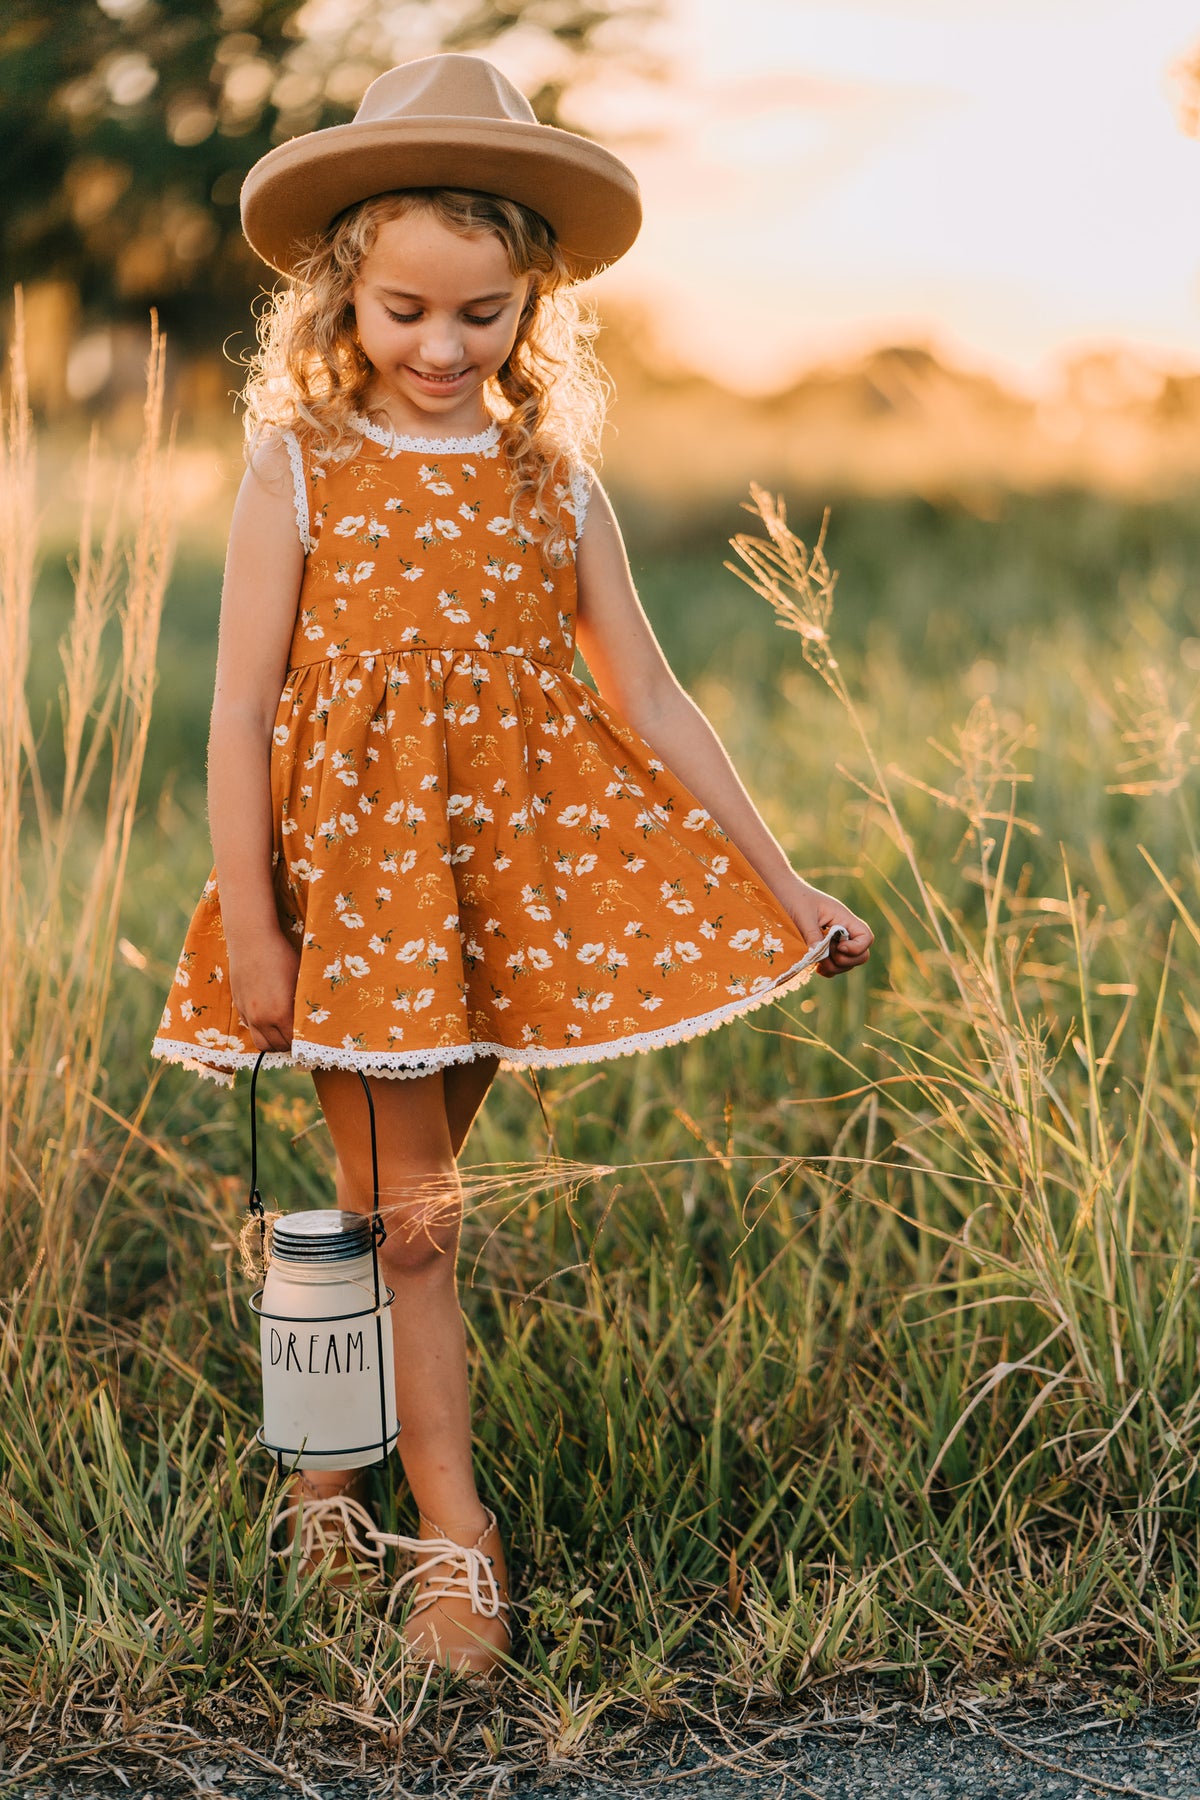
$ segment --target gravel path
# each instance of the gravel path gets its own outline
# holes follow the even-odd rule
[[[605,1773],[563,1763],[532,1773],[495,1764],[471,1775],[375,1764],[376,1748],[364,1776],[333,1778],[263,1767],[263,1760],[205,1751],[152,1759],[131,1745],[91,1756],[74,1752],[0,1776],[0,1792],[25,1800],[236,1800],[427,1800],[614,1800],[623,1795],[648,1800],[795,1800],[1011,1800],[1028,1795],[1043,1800],[1092,1800],[1103,1794],[1147,1796],[1154,1800],[1200,1800],[1200,1731],[1190,1710],[1146,1710],[1130,1723],[1062,1714],[999,1724],[960,1716],[943,1723],[833,1726],[794,1720],[754,1721],[752,1742],[732,1743],[716,1733],[663,1729],[661,1737],[619,1754]]]

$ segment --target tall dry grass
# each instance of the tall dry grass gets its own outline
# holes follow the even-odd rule
[[[9,396],[0,448],[0,632],[6,658],[0,731],[0,848],[6,874],[0,889],[0,1194],[4,1195],[4,1284],[19,1285],[47,1260],[60,1272],[87,1266],[92,1231],[137,1140],[138,1121],[115,1118],[105,1095],[105,1031],[122,902],[152,706],[160,617],[170,565],[171,512],[165,501],[170,446],[163,441],[164,342],[152,328],[142,442],[127,479],[115,485],[94,433],[84,471],[72,618],[60,647],[62,675],[59,698],[65,772],[52,790],[43,778],[27,683],[40,521],[36,447],[25,376],[21,300],[18,294]],[[95,1178],[99,1142],[120,1144],[98,1201]],[[99,499],[104,485],[112,491],[106,508]]]

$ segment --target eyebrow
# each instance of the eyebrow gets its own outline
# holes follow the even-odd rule
[[[506,300],[512,297],[512,288],[475,297],[462,303],[464,307],[473,307],[500,300]],[[398,288],[381,285],[379,291],[383,294],[424,304],[424,297]]]

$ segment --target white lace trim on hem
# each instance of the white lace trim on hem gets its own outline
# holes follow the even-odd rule
[[[481,432],[470,436],[448,437],[419,437],[384,429],[362,415],[353,412],[350,417],[351,424],[365,436],[380,444],[394,456],[402,451],[414,451],[426,454],[480,454],[494,447],[500,436],[500,425],[494,420]]]
[[[286,448],[292,472],[295,515],[301,545],[306,555],[312,552],[314,544],[310,534],[308,505],[302,453],[297,437],[291,431],[283,433],[283,442]]]
[[[606,1042],[555,1047],[532,1044],[515,1046],[483,1041],[402,1052],[372,1052],[325,1045],[296,1038],[291,1052],[269,1052],[263,1060],[266,1067],[361,1069],[387,1078],[414,1078],[446,1066],[490,1055],[499,1057],[502,1069],[560,1066],[598,1061],[654,1049],[696,1037],[779,997],[808,980],[817,960],[811,951],[770,986],[701,1015],[645,1032]],[[177,1062],[224,1085],[231,1085],[235,1070],[254,1067],[258,1053],[203,1048],[179,1041],[156,1038],[152,1053],[157,1058]]]

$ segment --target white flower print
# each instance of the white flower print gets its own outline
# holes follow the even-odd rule
[[[457,591],[442,590],[437,597],[438,604],[446,620],[451,623],[469,623],[470,613],[461,603]]]
[[[729,947],[738,952],[749,950],[760,938],[760,931],[755,928],[744,928],[733,934],[728,941]]]
[[[681,962],[695,962],[701,958],[702,953],[698,946],[691,940],[675,941],[675,951]]]
[[[396,960],[406,963],[416,961],[425,948],[425,938],[409,939],[396,953]]]
[[[690,810],[682,822],[684,829],[695,831],[701,829],[710,818],[710,814],[704,808],[695,808]]]
[[[346,955],[343,959],[344,966],[348,974],[356,978],[362,978],[369,973],[369,964],[361,957],[354,955]]]
[[[358,563],[352,572],[351,580],[356,584],[360,584],[370,578],[374,571],[375,566],[373,562],[364,560]]]
[[[439,534],[445,539],[455,539],[461,536],[460,528],[453,519],[447,519],[437,518],[434,523]]]
[[[567,807],[557,818],[557,823],[568,827],[573,827],[583,823],[588,814],[588,806],[579,804],[575,804]]]
[[[344,516],[333,528],[334,535],[345,537],[352,537],[366,525],[366,515]]]
[[[453,485],[442,478],[439,465],[421,464],[418,469],[418,478],[428,491],[439,496],[448,496],[453,494]]]
[[[572,1005],[581,1011],[597,1013],[607,1010],[611,1005],[614,994],[610,991],[605,991],[590,995],[582,993],[572,999]]]
[[[663,881],[660,886],[660,896],[667,909],[677,914],[686,914],[694,911],[693,903],[680,891],[683,885],[681,881],[671,882]]]

